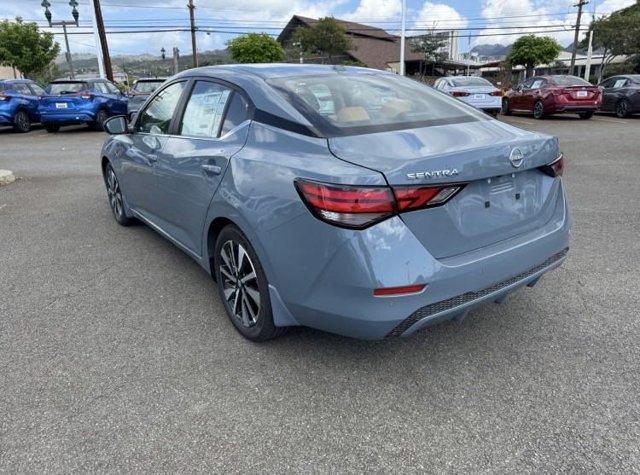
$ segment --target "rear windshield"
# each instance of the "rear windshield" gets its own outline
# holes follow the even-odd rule
[[[88,83],[84,82],[58,82],[54,83],[51,83],[48,88],[48,93],[54,95],[59,95],[77,93],[77,92],[86,91],[90,89]]]
[[[455,87],[474,86],[493,86],[488,80],[482,78],[472,77],[465,77],[463,78],[458,78],[450,80]]]
[[[377,132],[472,121],[486,119],[483,114],[457,100],[446,96],[419,82],[399,76],[384,74],[342,73],[336,74],[276,78],[267,82],[285,95],[292,104],[325,136],[348,135]]]
[[[587,86],[592,84],[587,81],[575,76],[554,76],[553,81],[556,85],[563,86]]]
[[[158,80],[160,81],[140,81],[135,84],[133,90],[137,92],[145,94],[149,94],[155,91],[164,81]]]

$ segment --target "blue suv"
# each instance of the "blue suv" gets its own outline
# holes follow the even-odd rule
[[[15,79],[13,80],[0,80],[0,126],[5,125],[9,125],[13,127],[16,132],[25,133],[30,131],[32,122],[40,122],[40,116],[38,112],[38,107],[41,97],[46,93],[43,89],[31,80],[23,79]]]
[[[99,131],[103,130],[103,124],[106,119],[112,116],[126,114],[128,98],[112,83],[104,79],[87,79],[85,80],[58,80],[51,82],[47,88],[47,95],[43,97],[38,110],[41,116],[41,121],[47,131],[53,133],[58,131],[62,125],[87,124],[94,129]]]

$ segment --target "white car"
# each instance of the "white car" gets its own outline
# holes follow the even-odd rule
[[[438,79],[434,84],[434,88],[455,97],[468,104],[492,115],[496,117],[502,106],[502,92],[484,78],[469,76],[452,76]]]

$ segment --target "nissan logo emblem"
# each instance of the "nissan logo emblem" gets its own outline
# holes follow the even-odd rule
[[[511,163],[514,168],[519,168],[522,164],[524,160],[524,155],[519,148],[514,148],[511,152],[509,158],[509,159]]]

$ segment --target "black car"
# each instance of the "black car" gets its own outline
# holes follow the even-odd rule
[[[139,111],[141,107],[149,96],[167,79],[162,77],[163,78],[141,78],[136,81],[129,93],[128,113],[130,119],[135,113]]]
[[[610,77],[598,85],[603,89],[603,101],[600,110],[606,112],[614,112],[618,118],[623,118],[635,113],[640,113],[640,73],[633,75],[621,75]]]

